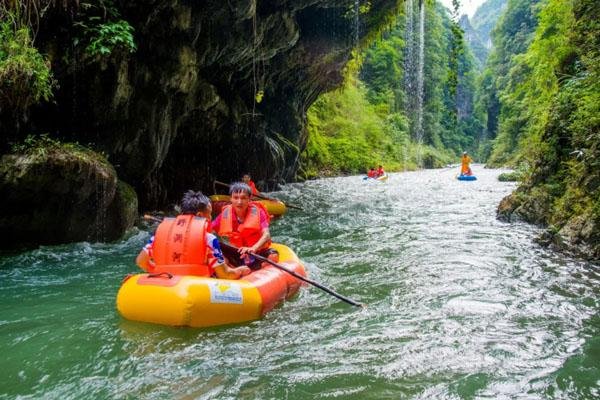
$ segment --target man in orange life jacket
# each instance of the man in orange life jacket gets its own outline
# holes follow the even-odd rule
[[[385,175],[385,172],[382,165],[379,165],[378,169],[376,173],[376,177],[380,177]]]
[[[375,178],[377,177],[377,173],[375,169],[372,166],[368,172],[367,177],[371,178]]]
[[[158,227],[155,234],[137,257],[136,262],[141,268],[151,273],[167,272],[176,275],[215,276],[222,279],[237,279],[252,272],[245,266],[235,268],[229,267],[226,263],[217,238],[210,231],[210,220],[212,210],[210,200],[200,192],[189,191],[184,194],[181,203],[182,213],[175,218],[165,218]]]
[[[245,174],[242,178],[243,182],[249,186],[252,192],[252,195],[260,194],[256,187],[254,182],[251,180],[251,176],[249,174]]]
[[[255,253],[275,261],[278,259],[276,250],[269,248],[271,241],[269,229],[269,218],[267,213],[260,203],[250,202],[252,191],[248,185],[239,181],[230,186],[231,205],[224,206],[221,213],[212,223],[212,228],[218,235],[226,237],[232,245],[238,248],[238,252],[225,248],[224,252],[230,263],[237,265],[247,265],[252,269],[258,269],[262,264],[248,253]]]

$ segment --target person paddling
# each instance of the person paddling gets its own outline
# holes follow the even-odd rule
[[[380,177],[385,175],[385,172],[382,165],[379,165],[378,170],[376,172],[376,177]]]
[[[269,215],[260,203],[250,201],[252,190],[246,183],[238,182],[230,185],[231,204],[224,206],[221,212],[212,223],[213,230],[220,236],[227,238],[230,244],[238,248],[237,252],[229,250],[225,247],[225,255],[231,264],[240,265],[246,265],[253,269],[261,268],[261,263],[248,253],[256,253],[261,256],[272,259],[276,257],[272,254],[275,249],[270,249],[271,239],[269,228]]]
[[[257,190],[257,189],[254,182],[252,180],[250,175],[249,174],[245,174],[242,178],[243,183],[244,183],[249,186],[252,192],[252,195],[256,195],[261,193]]]
[[[466,151],[464,151],[461,160],[461,175],[471,176],[472,172],[469,164],[473,161],[472,160]]]
[[[371,167],[367,174],[367,177],[370,178],[376,178],[377,176],[377,172],[374,167]]]
[[[211,228],[210,223],[212,209],[210,201],[203,193],[191,191],[185,193],[181,201],[181,214],[174,218],[165,218],[158,227],[155,234],[141,251],[136,259],[136,264],[149,273],[169,273],[175,275],[192,275],[209,277],[214,276],[223,279],[237,279],[250,273],[250,269],[245,266],[233,268],[227,265],[216,236],[210,233]]]

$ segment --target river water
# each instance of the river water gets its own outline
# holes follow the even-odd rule
[[[79,399],[83,398],[180,399],[479,399],[598,398],[600,394],[600,268],[544,249],[534,242],[538,229],[524,223],[505,224],[494,219],[497,204],[515,185],[496,181],[500,171],[474,167],[479,179],[474,182],[455,181],[456,168],[391,174],[388,183],[364,181],[359,177],[334,178],[287,185],[278,196],[304,207],[305,211],[292,211],[272,225],[272,236],[293,248],[304,261],[312,278],[368,306],[358,310],[315,288],[303,287],[299,296],[277,308],[261,320],[242,325],[209,329],[171,328],[122,320],[115,308],[115,296],[124,275],[136,271],[133,259],[150,234],[145,229],[133,231],[126,240],[111,244],[78,244],[49,247],[0,258],[0,398]]]

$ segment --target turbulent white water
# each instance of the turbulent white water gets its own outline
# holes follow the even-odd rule
[[[134,232],[128,239],[113,244],[79,244],[51,247],[0,258],[0,338],[0,398],[71,399],[411,399],[599,399],[600,363],[600,267],[550,252],[534,243],[539,229],[523,223],[506,224],[495,219],[496,205],[515,185],[497,181],[499,171],[473,166],[477,182],[456,181],[457,168],[390,174],[387,183],[344,177],[288,185],[276,195],[306,210],[292,211],[271,225],[273,237],[294,249],[306,265],[310,277],[368,306],[358,310],[315,288],[303,287],[298,297],[273,310],[261,320],[242,325],[210,329],[174,328],[124,321],[115,310],[115,297],[124,274],[138,270],[132,261],[152,230]]]

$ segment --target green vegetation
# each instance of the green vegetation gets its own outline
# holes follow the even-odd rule
[[[425,40],[423,70],[423,98],[420,106],[416,91],[418,44],[418,36],[407,39],[406,11],[402,11],[397,20],[375,43],[356,56],[362,62],[359,66],[351,67],[343,87],[334,92],[322,95],[308,111],[308,144],[302,155],[300,175],[306,178],[324,175],[364,173],[367,168],[381,164],[389,171],[442,166],[457,160],[460,152],[467,150],[476,153],[481,125],[474,106],[475,84],[475,60],[465,45],[459,26],[450,20],[445,9],[432,0],[425,3]],[[413,35],[418,35],[418,2],[414,1]],[[422,106],[422,129],[418,130],[417,109]],[[406,60],[410,51],[414,59]],[[412,67],[407,66],[412,61]]]
[[[405,167],[401,162],[402,151],[399,144],[409,144],[405,120],[387,121],[377,113],[376,107],[367,101],[367,91],[360,81],[352,79],[344,88],[321,96],[308,112],[308,122],[309,138],[306,150],[303,154],[302,177],[311,178],[321,175],[332,175],[363,172],[368,167],[383,164],[388,169],[397,170]],[[414,166],[414,160],[406,160],[406,167]]]
[[[552,232],[558,233],[565,229],[569,236],[578,235],[588,243],[600,243],[600,24],[600,3],[593,0],[548,0],[531,7],[531,1],[509,0],[506,15],[494,32],[496,51],[494,60],[490,63],[485,77],[488,88],[496,88],[497,102],[493,109],[498,114],[497,135],[493,143],[490,161],[495,164],[529,165],[518,192],[518,202],[533,203],[543,199],[545,205],[542,214],[530,217],[551,226]]]
[[[14,14],[0,12],[1,19],[0,24],[0,109],[7,107],[14,111],[22,111],[41,101],[48,101],[52,96],[52,90],[54,83],[48,62],[34,46],[29,27],[18,22],[18,18]]]
[[[45,158],[52,153],[68,153],[81,160],[101,164],[112,169],[112,165],[109,163],[104,153],[100,153],[78,143],[64,142],[51,137],[46,134],[40,135],[28,135],[21,143],[13,143],[11,147],[11,153],[16,154],[29,155],[38,158]]]
[[[77,46],[84,46],[84,59],[93,62],[99,61],[108,58],[111,54],[122,53],[131,53],[135,51],[136,47],[133,36],[134,29],[127,21],[120,19],[120,13],[115,5],[113,0],[102,0],[98,2],[82,2],[76,17],[74,25],[77,30],[77,34],[74,38],[74,44]]]
[[[505,133],[510,130],[514,133],[524,122],[523,116],[516,109],[528,106],[516,97],[514,102],[510,97],[522,74],[515,73],[515,67],[519,59],[517,55],[524,54],[532,41],[537,23],[538,4],[540,0],[509,0],[505,10],[492,33],[494,48],[488,59],[487,65],[480,79],[478,94],[478,109],[485,110],[486,130],[486,136],[494,141],[488,161],[488,165],[495,166],[506,164],[515,166],[519,157],[514,153],[518,147],[518,135]]]
[[[498,181],[505,182],[513,182],[518,181],[522,179],[522,175],[517,172],[511,172],[507,173],[502,173],[497,177]]]
[[[487,0],[478,8],[473,16],[471,23],[474,30],[476,31],[479,38],[484,45],[488,45],[491,41],[490,33],[495,26],[506,5],[507,0]]]

